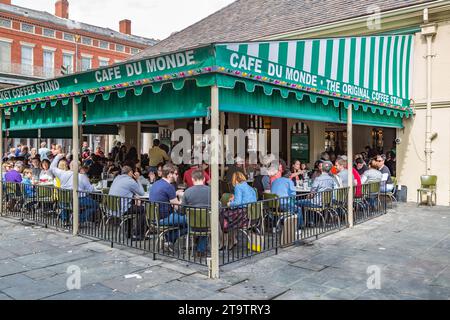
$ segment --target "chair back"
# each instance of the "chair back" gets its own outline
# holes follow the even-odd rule
[[[7,182],[6,185],[6,193],[11,196],[16,196],[20,195],[20,188],[19,184],[15,183]]]
[[[368,184],[369,192],[370,195],[374,195],[380,193],[381,187],[381,183],[376,182]]]
[[[72,190],[61,189],[57,189],[58,198],[58,202],[62,207],[66,208],[70,208],[72,207],[73,199]]]
[[[261,201],[256,203],[253,203],[248,205],[247,208],[247,216],[249,221],[253,221],[258,220],[262,218],[262,214],[263,210]]]
[[[333,190],[328,190],[330,191],[325,191],[321,192],[322,207],[325,208],[331,207],[331,205],[333,198]]]
[[[264,193],[263,196],[263,200],[269,200],[265,202],[268,208],[274,211],[278,211],[279,209],[280,204],[278,195],[269,193]]]
[[[424,175],[422,176],[421,177],[421,187],[423,188],[434,189],[436,188],[437,180],[437,176],[433,175]]]
[[[205,230],[209,229],[210,225],[209,221],[210,216],[207,208],[186,208],[185,210],[189,228],[195,230]]]
[[[159,214],[159,207],[158,203],[150,202],[146,202],[145,206],[146,216],[146,220],[147,226],[153,225],[158,226],[159,226],[160,215]]]
[[[120,204],[120,200],[122,200],[118,197],[110,196],[104,196],[103,199],[103,204],[105,208],[105,209],[108,213],[112,213],[119,212],[121,207]]]
[[[50,199],[53,195],[53,188],[47,187],[38,186],[37,189],[37,195],[39,199]]]

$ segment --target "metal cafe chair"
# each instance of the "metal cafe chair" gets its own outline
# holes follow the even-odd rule
[[[427,203],[429,206],[433,206],[433,195],[434,197],[434,205],[436,205],[437,201],[436,195],[437,177],[436,175],[424,175],[422,176],[421,177],[421,188],[417,189],[417,202],[419,207],[422,203],[422,196],[424,192],[427,196]]]
[[[250,236],[251,230],[255,230],[257,234],[263,236],[264,234],[264,219],[263,202],[258,202],[247,205],[246,210],[248,223],[244,226],[240,227],[238,231],[242,232],[247,238],[249,243],[253,242]]]
[[[282,210],[281,206],[280,199],[277,194],[265,193],[263,195],[263,200],[266,207],[266,213],[263,218],[265,219],[269,217],[275,219],[276,221],[275,227],[273,227],[273,233],[277,233],[280,228],[280,224],[283,220],[283,218],[287,218],[292,215],[289,211]],[[266,222],[269,223],[269,221]]]
[[[394,187],[392,191],[388,192],[380,193],[380,197],[383,197],[384,201],[388,200],[389,198],[391,205],[390,207],[393,208],[394,201],[395,202],[397,202],[395,195],[397,188],[397,178],[393,176],[391,178]]]
[[[116,240],[120,241],[121,237],[121,232],[124,226],[127,221],[133,218],[129,215],[125,215],[121,212],[122,208],[121,203],[122,198],[118,197],[110,196],[103,196],[101,204],[102,218],[102,223],[106,233],[107,231],[107,227],[115,227],[118,223],[118,228],[112,240],[116,239]]]
[[[22,207],[22,202],[23,202],[21,190],[20,185],[16,183],[12,183],[8,182],[7,184],[6,182],[6,191],[7,207],[9,211],[16,212],[20,212]]]
[[[186,235],[186,252],[189,257],[189,244],[191,239],[192,257],[194,254],[194,237],[208,237],[209,240],[211,233],[210,224],[210,211],[206,208],[186,208],[185,212],[187,219],[188,228],[188,232]]]
[[[326,219],[329,216],[333,217],[338,215],[334,214],[334,210],[332,205],[333,197],[333,191],[331,190],[329,191],[323,191],[317,194],[316,193],[316,197],[318,194],[321,198],[322,202],[321,206],[317,207],[309,206],[304,206],[305,215],[306,217],[306,212],[315,213],[319,218],[324,229],[326,226]]]
[[[168,232],[173,231],[179,231],[180,228],[177,226],[161,226],[159,223],[160,219],[160,209],[158,203],[150,202],[145,202],[145,206],[146,220],[147,231],[145,235],[146,238],[150,236],[150,234],[156,234],[158,240],[157,241],[159,250],[164,250],[164,237]]]

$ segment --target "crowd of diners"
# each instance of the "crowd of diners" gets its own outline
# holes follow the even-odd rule
[[[80,222],[88,221],[99,208],[99,203],[89,195],[98,191],[95,186],[100,180],[109,179],[112,183],[107,191],[108,195],[127,199],[125,207],[118,215],[125,215],[131,213],[145,216],[144,206],[133,198],[147,198],[151,202],[159,203],[160,225],[170,226],[177,225],[181,230],[167,233],[166,238],[166,247],[171,250],[177,238],[186,232],[187,226],[186,216],[180,208],[184,206],[199,208],[209,208],[211,204],[210,169],[206,163],[198,164],[186,164],[179,166],[173,164],[169,155],[169,148],[156,138],[150,151],[139,158],[136,147],[129,148],[117,141],[107,156],[100,147],[91,151],[86,141],[83,144],[79,161]],[[348,170],[352,170],[356,190],[366,183],[381,182],[382,191],[392,191],[393,187],[391,173],[395,171],[395,153],[391,151],[386,154],[373,154],[373,150],[369,149],[355,156],[350,167],[347,156],[324,152],[311,170],[299,160],[295,160],[289,168],[283,160],[270,155],[265,156],[259,164],[250,164],[248,159],[236,158],[233,164],[227,165],[224,169],[223,181],[228,187],[226,191],[224,207],[230,209],[221,211],[222,238],[232,224],[231,220],[244,206],[263,199],[265,193],[275,194],[281,199],[296,196],[299,189],[303,187],[310,194],[301,200],[282,202],[280,206],[297,213],[298,229],[300,233],[303,225],[303,207],[321,206],[321,201],[315,198],[317,193],[348,187]],[[3,156],[3,181],[26,184],[24,197],[33,197],[34,185],[52,186],[66,190],[71,190],[73,185],[72,156],[64,153],[60,145],[42,142],[39,149],[18,145]],[[206,237],[199,237],[197,244],[197,253],[201,255],[205,253],[207,244]],[[232,248],[236,243],[236,236],[230,236],[225,247]],[[143,238],[144,234],[135,232],[132,236],[138,240]]]

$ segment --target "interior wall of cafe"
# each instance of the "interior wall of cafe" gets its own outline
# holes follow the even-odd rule
[[[431,94],[432,110],[432,122],[431,133],[437,133],[437,137],[432,142],[431,175],[437,175],[437,205],[450,206],[450,84],[450,54],[450,20],[438,24],[437,31],[432,44],[432,52],[434,56],[432,60],[432,90]],[[397,162],[399,183],[408,187],[408,201],[416,202],[417,198],[417,190],[420,186],[420,176],[426,174],[425,148],[426,126],[427,69],[426,62],[427,47],[425,38],[419,33],[415,35],[413,82],[412,90],[415,113],[413,117],[404,120],[404,129],[398,130],[398,136],[402,141],[397,147]]]

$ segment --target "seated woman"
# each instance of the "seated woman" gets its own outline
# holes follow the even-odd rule
[[[248,185],[245,175],[242,172],[238,171],[232,175],[232,184],[234,188],[234,194],[230,197],[227,205],[229,209],[222,210],[221,215],[222,226],[224,232],[228,238],[228,243],[227,245],[228,249],[232,249],[237,243],[237,229],[241,228],[248,222],[247,217],[246,207],[245,205],[257,202],[257,195],[255,190]],[[233,241],[231,244],[230,240],[231,238]]]
[[[247,180],[245,176],[242,172],[238,171],[233,174],[232,180],[232,184],[234,188],[234,195],[232,196],[228,205],[230,207],[236,207],[251,203],[257,202],[257,197],[256,193],[254,189],[248,185]]]
[[[294,183],[291,179],[291,171],[287,169],[284,172],[282,177],[277,179],[272,183],[271,190],[272,193],[277,195],[280,199],[280,206],[281,210],[297,214],[297,219],[298,231],[299,233],[303,223],[303,219],[301,207],[297,205],[296,193],[296,189]]]
[[[304,173],[305,173],[304,169],[302,169],[302,166],[305,167],[301,162],[300,160],[295,160],[294,164],[292,166],[292,171],[290,177],[290,178],[293,182],[295,186],[297,184],[300,183],[298,182],[303,180]]]

